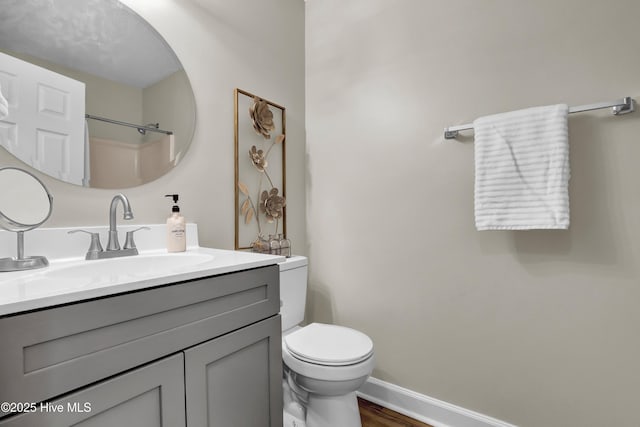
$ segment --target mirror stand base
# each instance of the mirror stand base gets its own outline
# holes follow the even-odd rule
[[[36,269],[46,267],[50,264],[45,256],[33,256],[18,259],[14,258],[4,258],[0,259],[0,272],[18,271]]]

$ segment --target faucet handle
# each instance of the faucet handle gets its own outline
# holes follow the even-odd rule
[[[97,233],[91,232],[84,230],[79,229],[68,231],[68,234],[73,234],[79,232],[88,233],[91,237],[91,241],[90,246],[87,252],[85,259],[89,260],[90,259],[97,259],[98,253],[103,252],[103,248],[101,244],[99,234]]]
[[[126,237],[125,244],[123,249],[136,249],[136,245],[135,243],[133,234],[138,231],[143,230],[150,230],[150,227],[143,226],[133,230],[126,232]]]

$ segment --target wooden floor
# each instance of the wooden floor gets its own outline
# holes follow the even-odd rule
[[[418,421],[363,399],[358,398],[358,402],[359,406],[362,423],[362,427],[433,427],[429,425]]]

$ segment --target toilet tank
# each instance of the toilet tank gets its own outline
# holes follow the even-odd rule
[[[306,257],[300,256],[294,256],[287,259],[285,262],[279,263],[280,271],[280,312],[282,320],[282,331],[285,331],[297,325],[303,321],[304,317],[306,301],[307,285],[308,261]]]

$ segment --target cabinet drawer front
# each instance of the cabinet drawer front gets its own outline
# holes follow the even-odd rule
[[[246,271],[201,279],[49,309],[0,318],[0,401],[42,401],[207,340],[276,314],[279,310],[279,268],[275,265]]]
[[[183,353],[180,353],[81,390],[56,401],[37,405],[34,412],[30,412],[0,420],[0,427],[108,427],[132,425],[150,427],[184,427],[185,423],[183,367],[184,365]]]

